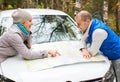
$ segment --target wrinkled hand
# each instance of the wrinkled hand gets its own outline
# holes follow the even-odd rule
[[[58,50],[48,50],[48,54],[52,56],[53,57],[57,56],[58,55],[60,54],[56,51]]]
[[[92,56],[87,49],[82,49],[82,53],[84,58],[89,59],[92,57]]]

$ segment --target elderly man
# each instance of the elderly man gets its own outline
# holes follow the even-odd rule
[[[83,55],[83,57],[87,58],[91,58],[91,57],[96,55],[99,51],[103,53],[104,55],[105,56],[112,61],[112,64],[115,69],[115,73],[117,77],[117,82],[120,82],[120,39],[118,35],[113,31],[105,24],[100,20],[96,19],[92,19],[92,17],[90,13],[87,11],[83,10],[81,11],[75,16],[75,20],[77,24],[79,29],[83,32],[82,40],[83,46],[81,46],[80,50],[82,51]]]

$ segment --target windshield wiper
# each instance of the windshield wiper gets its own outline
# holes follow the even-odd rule
[[[60,24],[57,25],[57,27],[51,32],[51,34],[50,34],[49,42],[51,40],[53,34],[56,30],[59,29],[59,27],[64,30],[63,30],[65,33],[68,33],[68,30],[64,24],[64,21],[63,21],[59,18],[60,21],[61,21]],[[61,26],[61,27],[60,26]],[[62,32],[62,31],[61,32]]]

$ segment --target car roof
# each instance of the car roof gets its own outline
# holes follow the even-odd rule
[[[22,9],[28,12],[32,15],[67,15],[67,14],[63,12],[58,10],[48,9],[40,9],[36,8],[38,9],[34,8],[30,8],[32,9]],[[9,10],[1,11],[0,14],[1,17],[11,17],[11,14],[16,10],[18,9],[12,9],[14,10]]]

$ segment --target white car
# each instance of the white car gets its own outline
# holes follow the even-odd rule
[[[0,69],[1,79],[6,79],[6,82],[55,82],[102,82],[103,78],[109,69],[110,67],[110,63],[108,59],[100,54],[90,59],[84,59],[79,49],[80,45],[81,33],[78,29],[75,22],[70,16],[65,13],[61,11],[48,9],[24,9],[27,11],[32,15],[33,19],[33,25],[31,29],[32,33],[33,33],[33,37],[32,41],[33,41],[32,49],[53,49],[58,50],[58,52],[62,55],[55,57],[50,57],[42,59],[31,60],[27,60],[23,59],[20,55],[9,58],[3,62],[1,64],[1,71]],[[11,26],[13,22],[11,15],[14,10],[8,10],[0,12],[0,28],[1,34]],[[1,77],[3,76],[7,78],[5,78]]]

